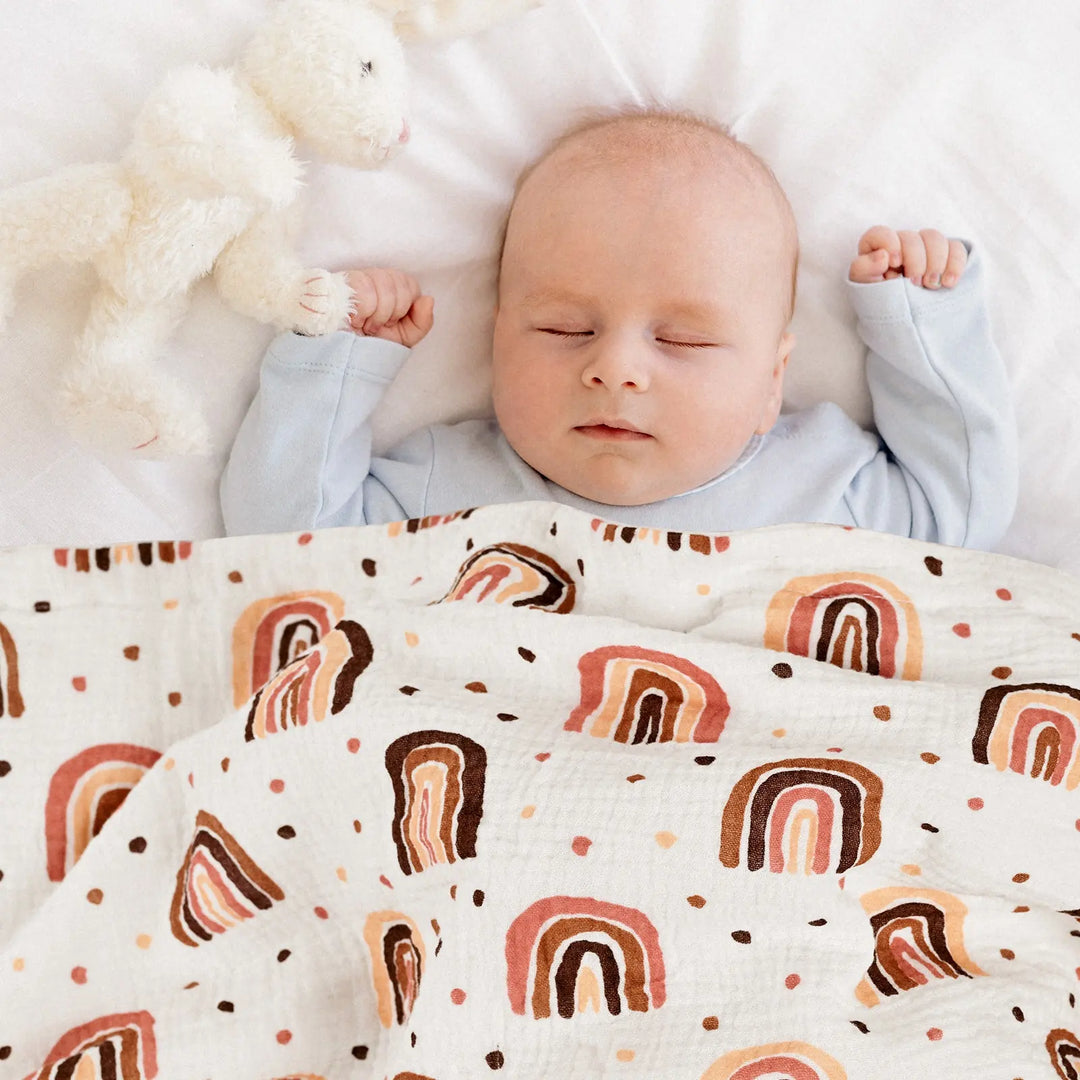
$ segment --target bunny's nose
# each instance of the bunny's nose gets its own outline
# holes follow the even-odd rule
[[[410,136],[410,128],[407,120],[404,120],[400,133],[398,137],[398,141],[403,144],[409,140]]]

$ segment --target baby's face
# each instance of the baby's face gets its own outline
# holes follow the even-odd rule
[[[696,163],[653,161],[630,165],[594,161],[581,169],[569,145],[542,162],[521,188],[508,225],[493,343],[493,391],[496,416],[509,443],[528,464],[558,485],[592,500],[614,505],[639,505],[669,498],[705,483],[731,466],[753,435],[769,430],[780,411],[784,365],[794,339],[784,331],[791,264],[770,196],[743,178],[722,177]]]

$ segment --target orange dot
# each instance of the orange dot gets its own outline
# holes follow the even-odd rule
[[[136,945],[141,949],[148,949],[152,943],[152,939],[151,935],[143,933],[138,935],[136,938]]]
[[[943,1036],[943,1031],[939,1028],[933,1027],[927,1031],[927,1037],[932,1041],[939,1041]]]
[[[72,677],[72,684],[74,689],[79,692],[85,691],[86,687],[86,678],[82,676]]]
[[[165,759],[163,763],[163,769],[166,771],[171,771],[175,766],[175,760],[170,757]]]
[[[175,599],[169,599],[163,602],[163,607],[167,610],[173,610],[177,608],[179,601]]]
[[[891,710],[889,706],[880,705],[873,708],[873,716],[883,722],[891,719]]]
[[[408,631],[404,634],[406,643],[410,647],[414,647],[418,644],[419,638],[414,632]]]
[[[674,845],[678,838],[673,833],[666,831],[662,831],[655,834],[655,839],[659,846],[667,850]]]
[[[616,1059],[621,1062],[629,1062],[634,1060],[635,1052],[630,1049],[621,1049],[616,1052]]]
[[[786,735],[786,729],[780,728],[772,730],[772,734],[774,737],[781,738]]]
[[[1007,666],[998,666],[993,668],[991,673],[994,678],[1005,679],[1012,675],[1012,669]]]
[[[328,913],[325,908],[320,906],[316,906],[313,910],[317,917],[324,920],[328,919],[329,917]]]
[[[969,808],[975,811],[981,810],[985,806],[983,799],[977,797],[973,797],[966,802]]]
[[[96,905],[100,904],[103,899],[103,893],[101,889],[97,888],[93,888],[88,891],[86,898],[89,902]]]
[[[298,537],[297,541],[299,545],[303,546],[309,544],[313,538],[311,533],[305,532]]]
[[[71,977],[74,982],[79,985],[84,985],[87,981],[87,971],[85,967],[77,966],[71,970]]]
[[[453,988],[450,993],[450,998],[453,1004],[458,1005],[463,1004],[466,999],[466,992],[459,988]]]
[[[921,867],[915,864],[906,864],[901,867],[901,871],[906,874],[912,876],[917,876],[921,875]]]
[[[719,1020],[717,1016],[708,1016],[703,1019],[702,1024],[703,1028],[710,1031],[717,1030],[719,1026]]]
[[[579,856],[584,856],[587,854],[592,842],[590,839],[584,836],[576,836],[573,840],[571,846],[573,852]]]
[[[693,907],[699,909],[705,906],[706,902],[705,898],[697,894],[695,894],[687,897],[687,902]]]
[[[358,738],[353,737],[348,740],[347,744],[347,748],[350,753],[357,753],[361,744]]]
[[[785,985],[789,990],[797,987],[801,981],[801,977],[795,973],[791,973],[784,980]]]
[[[1012,594],[1007,588],[1000,588],[996,590],[996,596],[1004,601],[1008,601],[1012,599]]]
[[[276,1039],[279,1044],[284,1045],[291,1041],[292,1035],[290,1031],[286,1029],[283,1029],[276,1034]]]
[[[336,874],[339,879],[343,882],[347,882],[347,872],[345,867],[338,867],[336,870]]]
[[[275,793],[280,793],[284,790],[285,784],[283,780],[279,779],[274,779],[269,783],[270,790]]]
[[[1018,873],[1012,876],[1012,881],[1016,883],[1023,883],[1029,880],[1030,875],[1026,873]]]
[[[923,761],[929,764],[934,764],[941,760],[939,756],[931,752],[924,752],[919,756]]]
[[[530,805],[523,808],[521,812],[521,818],[528,819],[534,815],[536,808],[534,805]]]
[[[1007,960],[1011,960],[1015,959],[1015,953],[1012,949],[1003,948],[999,950],[1002,957]]]
[[[23,958],[19,957],[14,959],[12,967],[15,972],[22,972],[25,967],[25,962]]]
[[[711,586],[707,584],[699,584],[697,587],[698,594],[703,596],[708,595],[711,591]]]
[[[965,623],[957,623],[952,628],[953,632],[958,636],[962,638],[968,638],[971,634],[971,629],[969,624]]]

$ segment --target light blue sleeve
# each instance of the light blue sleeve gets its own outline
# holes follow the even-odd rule
[[[870,350],[866,366],[876,428],[887,448],[857,472],[844,498],[855,520],[861,527],[898,533],[951,545],[990,549],[1000,540],[1013,515],[1017,494],[1018,457],[1015,415],[1006,370],[992,337],[986,305],[982,260],[966,241],[969,252],[968,268],[952,289],[927,290],[900,278],[873,284],[848,283],[858,320],[858,333]]]
[[[371,414],[410,351],[395,343],[342,331],[314,338],[290,333],[279,335],[270,345],[261,363],[259,388],[239,429],[221,480],[220,498],[227,535],[275,532],[365,522],[364,488],[371,466]],[[373,496],[380,503],[378,521],[406,516],[387,491],[379,489]]]

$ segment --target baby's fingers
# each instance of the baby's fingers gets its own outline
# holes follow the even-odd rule
[[[884,247],[858,256],[849,265],[849,280],[858,283],[873,283],[885,280],[885,275],[889,267],[890,258],[889,253]]]
[[[901,265],[901,241],[898,233],[889,227],[881,225],[877,225],[866,231],[859,240],[858,250],[860,255],[867,254],[879,249],[884,249],[888,254],[890,267],[895,268]]]
[[[949,254],[941,284],[947,287],[955,285],[962,275],[966,267],[967,259],[967,252],[962,240],[949,240]]]
[[[949,242],[943,234],[933,229],[924,229],[919,232],[925,251],[925,268],[922,283],[926,288],[936,289],[940,286],[945,270],[949,255]]]
[[[427,295],[421,295],[412,304],[409,310],[400,320],[397,325],[400,336],[401,344],[411,348],[424,338],[431,329],[433,325],[434,298]]]
[[[347,273],[346,277],[347,283],[352,292],[352,301],[350,317],[350,323],[354,329],[359,330],[364,322],[375,309],[378,301],[378,291],[375,283],[369,274],[361,270],[355,270]]]

